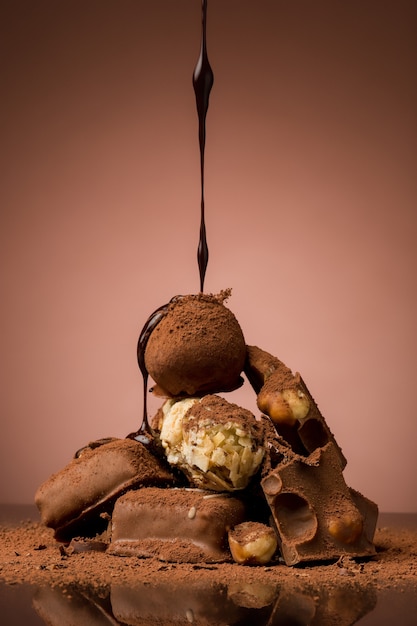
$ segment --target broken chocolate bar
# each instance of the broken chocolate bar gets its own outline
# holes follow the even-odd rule
[[[346,460],[318,407],[299,373],[293,374],[291,370],[277,358],[265,351],[255,346],[247,346],[247,355],[245,367],[245,373],[254,390],[257,394],[257,403],[260,410],[271,418],[278,432],[291,446],[295,452],[304,455],[310,454],[330,441],[334,444],[337,451],[340,465],[342,469],[346,466]]]
[[[39,487],[34,498],[40,512],[42,522],[55,530],[55,537],[66,542],[77,534],[91,536],[104,530],[107,524],[105,513],[111,512],[115,500],[123,491],[145,485],[171,485],[175,483],[172,473],[166,468],[140,443],[127,439],[116,439],[95,448],[86,448],[80,456],[74,459],[59,472],[53,475]]]
[[[282,556],[287,565],[293,565],[300,562],[337,559],[343,555],[359,557],[375,555],[375,548],[372,542],[378,513],[376,505],[348,488],[341,472],[338,452],[332,442],[328,442],[324,447],[317,450],[307,458],[296,456],[290,461],[278,465],[260,482],[271,510],[278,536],[278,540]]]
[[[229,529],[245,520],[245,506],[241,500],[228,494],[212,493],[197,489],[176,488],[172,489],[143,488],[127,493],[118,499],[113,510],[111,543],[107,552],[118,555],[134,555],[144,557],[155,556],[161,560],[175,562],[218,562],[231,560],[227,534]]]
[[[356,586],[341,585],[336,579],[330,589],[319,587],[312,592],[311,588],[296,588],[292,585],[282,586],[279,596],[267,626],[295,625],[300,626],[353,626],[362,617],[373,609],[376,604],[376,595],[373,589]]]

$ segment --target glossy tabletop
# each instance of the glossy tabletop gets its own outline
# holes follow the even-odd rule
[[[92,597],[87,598],[81,592],[77,598],[77,587],[73,588],[74,595],[70,609],[66,598],[62,594],[62,590],[43,589],[26,584],[16,584],[12,585],[1,582],[1,568],[0,570],[0,595],[1,623],[5,626],[18,625],[32,626],[48,624],[55,626],[86,625],[99,626],[123,624],[113,616],[110,603],[105,607],[99,599]],[[398,586],[394,584],[388,588],[377,589],[374,600],[361,617],[351,622],[360,626],[417,626],[417,576],[416,585]],[[24,506],[2,505],[0,509],[0,525],[18,525],[23,519],[36,521],[40,518],[34,506]],[[268,626],[306,626],[319,623],[314,619],[300,618],[296,621],[279,618],[271,620],[270,616],[254,623],[253,612],[246,612],[232,624],[264,624]],[[385,526],[395,529],[405,528],[417,530],[417,514],[380,514],[378,526]],[[54,615],[53,621],[44,621],[35,607],[39,599],[46,598],[50,604],[52,595],[52,601],[58,608]],[[150,624],[155,622],[138,614],[128,624]],[[180,622],[168,620],[157,624],[193,623],[192,615],[184,615],[184,620]],[[122,589],[126,597],[135,593],[135,589]],[[223,620],[212,624],[221,624],[225,626],[228,622]],[[336,613],[331,624],[338,624]],[[355,602],[354,598],[350,597],[346,602]],[[196,619],[195,624],[201,623]]]

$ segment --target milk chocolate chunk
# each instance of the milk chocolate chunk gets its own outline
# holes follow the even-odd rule
[[[352,492],[346,484],[341,471],[338,452],[333,443],[329,442],[306,458],[294,456],[292,460],[277,465],[261,482],[266,499],[270,507],[278,536],[278,542],[285,564],[292,565],[306,561],[330,560],[337,559],[344,555],[355,557],[374,556],[373,535],[376,510],[376,505]]]
[[[216,494],[197,489],[176,488],[172,489],[144,488],[139,490],[129,492],[117,500],[114,508],[112,520],[112,537],[108,552],[119,556],[132,555],[143,557],[156,557],[163,561],[196,563],[201,562],[218,562],[232,560],[228,547],[228,530],[245,520],[245,507],[240,499],[224,494]]]
[[[55,537],[59,540],[68,541],[76,535],[91,536],[104,530],[106,526],[116,498],[126,490],[146,485],[172,485],[174,481],[172,473],[150,454],[142,444],[128,439],[117,439],[93,448],[87,447],[79,457],[74,459],[59,472],[53,475],[39,487],[34,498],[41,515],[41,522],[55,530]]]
[[[291,446],[294,452],[307,456],[330,441],[335,445],[339,459],[339,463],[342,469],[346,466],[346,460],[318,407],[299,373],[294,374],[286,365],[277,358],[265,351],[255,346],[247,346],[247,353],[244,371],[248,379],[257,395],[257,403],[260,410],[271,418],[277,431]]]

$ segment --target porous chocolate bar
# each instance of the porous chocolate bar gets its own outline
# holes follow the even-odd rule
[[[378,513],[376,505],[348,487],[345,482],[340,467],[338,452],[331,441],[308,457],[294,455],[293,459],[278,464],[261,482],[264,493],[270,508],[277,533],[280,550],[286,565],[293,565],[301,562],[337,559],[344,555],[355,557],[371,556],[375,554],[373,539]]]
[[[307,455],[331,441],[336,448],[340,465],[343,470],[346,465],[346,459],[343,454],[315,401],[298,372],[294,374],[282,361],[256,346],[247,346],[247,356],[245,366],[245,373],[257,395],[257,403],[260,410],[271,418],[278,432],[291,446],[296,453]]]

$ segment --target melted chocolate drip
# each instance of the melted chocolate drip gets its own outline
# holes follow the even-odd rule
[[[204,292],[204,281],[208,260],[208,251],[205,222],[204,181],[204,161],[206,130],[205,123],[209,102],[209,95],[214,82],[214,78],[207,54],[206,34],[207,12],[207,0],[202,0],[202,33],[200,54],[193,75],[193,85],[195,94],[199,125],[200,168],[201,176],[201,210],[200,235],[197,256],[200,278],[200,291]],[[182,296],[174,296],[169,303],[160,307],[149,316],[140,334],[137,346],[137,360],[143,379],[143,419],[139,430],[128,435],[128,438],[134,439],[151,448],[155,447],[154,439],[148,422],[147,403],[148,372],[145,363],[145,351],[150,335],[167,312],[169,305]]]
[[[147,404],[147,388],[149,375],[145,363],[145,352],[148,341],[151,334],[155,328],[166,314],[170,305],[182,296],[174,296],[167,304],[163,305],[154,311],[149,317],[140,333],[137,345],[137,357],[139,368],[142,374],[143,380],[143,416],[142,423],[138,431],[128,435],[128,438],[134,439],[148,446],[152,445],[153,437],[148,421]]]
[[[214,76],[207,55],[206,33],[207,15],[207,0],[202,0],[202,34],[200,55],[193,74],[193,85],[195,93],[199,124],[200,167],[201,175],[201,210],[200,235],[197,256],[200,275],[200,291],[204,292],[204,281],[208,260],[208,250],[206,234],[205,217],[204,184],[204,161],[206,130],[205,122],[209,103],[209,96],[214,80]]]

